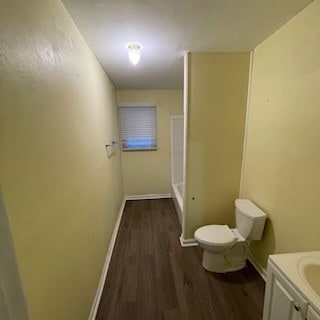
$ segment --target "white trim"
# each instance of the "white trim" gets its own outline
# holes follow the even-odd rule
[[[183,238],[183,236],[182,234],[179,238],[181,246],[181,247],[185,247],[198,246],[198,244],[194,238],[191,238],[187,239]]]
[[[242,160],[241,171],[240,183],[239,194],[239,198],[243,197],[243,182],[245,170],[245,165],[247,146],[247,139],[249,127],[249,117],[251,101],[252,78],[253,71],[253,67],[254,51],[251,51],[250,56],[249,76],[248,83],[247,104],[246,110],[245,129],[244,135],[243,150]]]
[[[103,290],[106,279],[107,274],[111,259],[115,243],[119,228],[124,209],[126,203],[126,199],[124,198],[121,204],[117,218],[115,224],[113,232],[108,249],[104,265],[102,271],[100,279],[96,293],[91,310],[89,316],[88,320],[95,320]]]
[[[183,167],[183,200],[182,223],[182,240],[186,234],[186,219],[185,219],[187,212],[187,157],[188,145],[187,140],[188,134],[187,130],[188,126],[188,89],[189,91],[188,82],[188,77],[189,67],[188,65],[189,61],[188,57],[190,52],[186,49],[184,56],[184,79],[183,100],[184,122],[184,144]]]
[[[166,194],[151,194],[133,195],[125,195],[124,199],[127,200],[136,200],[153,199],[170,198],[172,198],[172,194],[170,193]]]
[[[260,264],[254,257],[250,252],[249,255],[248,259],[254,267],[256,270],[258,272],[265,282],[267,281],[267,269],[263,268]]]

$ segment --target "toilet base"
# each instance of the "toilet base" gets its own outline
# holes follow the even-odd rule
[[[246,256],[240,257],[237,259],[231,258],[233,259],[228,259],[228,257],[223,255],[217,255],[210,252],[211,251],[204,250],[203,252],[203,256],[202,265],[205,269],[211,272],[222,273],[231,272],[243,269],[246,265]]]

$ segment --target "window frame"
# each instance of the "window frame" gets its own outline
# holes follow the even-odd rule
[[[157,109],[155,104],[149,103],[125,103],[127,104],[122,104],[118,106],[118,119],[120,138],[121,150],[126,152],[139,151],[156,151],[158,148],[158,140],[157,119]],[[133,148],[123,147],[123,139],[124,141],[121,123],[121,118],[120,111],[121,113],[121,108],[152,108],[154,109],[155,117],[154,127],[155,133],[155,147],[151,147]]]

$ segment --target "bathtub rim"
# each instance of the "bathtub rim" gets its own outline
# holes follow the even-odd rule
[[[183,198],[178,189],[178,186],[183,186],[183,182],[180,182],[176,183],[172,183],[172,187],[174,192],[174,197],[176,198],[180,208],[180,209],[183,214]]]

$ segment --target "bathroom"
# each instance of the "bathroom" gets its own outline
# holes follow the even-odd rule
[[[19,271],[30,320],[87,319],[96,300],[107,256],[110,262],[112,244],[115,240],[114,231],[120,223],[119,214],[127,201],[138,199],[169,198],[178,190],[181,197],[177,202],[181,212],[177,212],[181,226],[180,245],[183,250],[196,250],[194,232],[203,225],[220,224],[235,227],[235,199],[249,199],[267,214],[262,240],[250,243],[249,261],[263,278],[267,277],[268,255],[319,250],[319,220],[317,196],[320,190],[319,101],[320,65],[319,61],[320,1],[294,1],[300,9],[284,15],[285,19],[262,41],[251,49],[234,52],[226,46],[224,50],[189,51],[181,61],[181,69],[186,67],[184,88],[117,88],[107,76],[88,45],[76,17],[96,15],[89,4],[85,11],[75,10],[71,19],[71,1],[65,1],[66,9],[60,1],[41,2],[34,0],[25,3],[14,0],[14,5],[2,3],[0,14],[2,23],[0,61],[0,124],[1,130],[0,183],[12,236]],[[142,102],[155,105],[157,109],[157,151],[121,152],[117,106]],[[180,125],[180,162],[179,174],[172,176],[171,141],[171,123],[175,119]],[[95,7],[102,8],[106,3],[97,0]],[[143,4],[152,7],[151,0]],[[139,72],[134,75],[140,83]],[[99,16],[98,25],[104,22]]]

